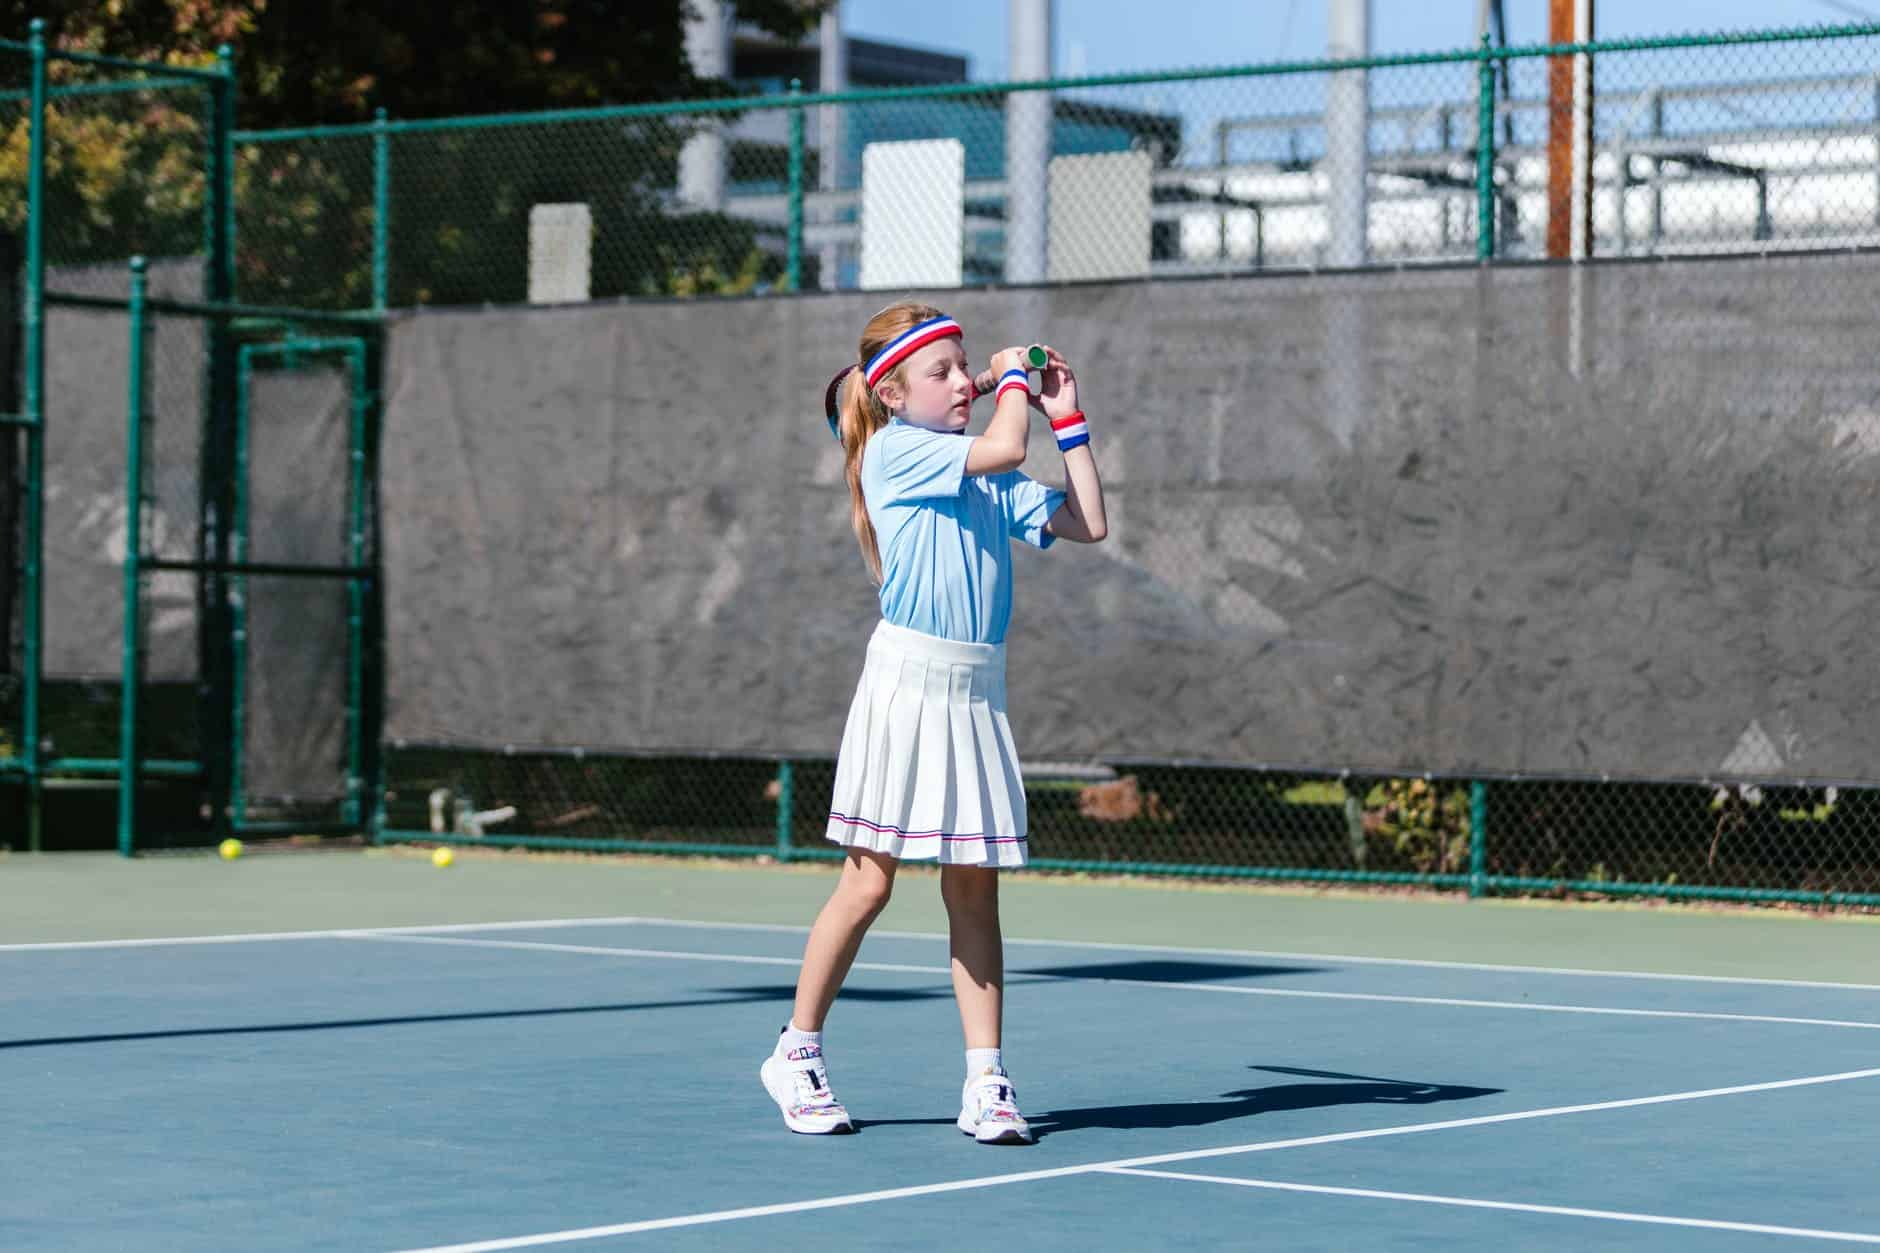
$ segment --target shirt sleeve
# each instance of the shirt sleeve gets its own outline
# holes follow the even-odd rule
[[[1064,491],[1033,480],[1018,470],[1001,476],[1003,480],[1001,496],[1009,533],[1012,537],[1041,549],[1049,548],[1057,537],[1045,531],[1045,524],[1067,498]]]
[[[880,441],[879,470],[886,497],[883,503],[959,496],[965,481],[965,469],[972,439],[963,435],[929,431],[904,424],[896,424],[885,429],[874,438]]]

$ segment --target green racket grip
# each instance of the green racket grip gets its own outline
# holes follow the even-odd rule
[[[1047,367],[1049,363],[1049,357],[1047,351],[1040,345],[1034,344],[1025,348],[1024,359],[1027,367],[1032,370],[1041,370]]]

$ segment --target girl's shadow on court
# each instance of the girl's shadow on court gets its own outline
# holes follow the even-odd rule
[[[1227,1092],[1217,1100],[1113,1105],[1053,1110],[1030,1117],[1030,1126],[1039,1138],[1058,1133],[1098,1128],[1127,1130],[1170,1129],[1199,1127],[1274,1112],[1366,1104],[1421,1105],[1498,1095],[1503,1089],[1449,1084],[1429,1084],[1280,1066],[1251,1066],[1252,1070],[1317,1079],[1325,1082],[1287,1083]],[[876,1125],[949,1125],[949,1119],[857,1120],[858,1129]]]

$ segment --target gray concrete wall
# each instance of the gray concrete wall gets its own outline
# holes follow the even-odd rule
[[[1821,257],[1599,267],[1582,276],[1587,369],[1567,370],[1568,270],[1503,269],[948,293],[937,302],[962,319],[975,361],[1004,343],[1054,342],[1077,366],[1114,525],[1107,545],[1018,551],[1010,707],[1024,756],[1135,756],[1407,770],[1559,771],[1873,780],[1877,684],[1868,641],[1880,584],[1872,537],[1880,532],[1880,381],[1868,319],[1880,258]],[[392,737],[470,742],[832,753],[877,609],[848,525],[839,451],[817,411],[828,374],[849,359],[877,296],[776,301],[623,304],[558,310],[414,314],[393,329],[384,463]],[[1062,467],[1041,423],[1027,470],[1054,479]],[[1356,374],[1364,406],[1328,403]]]

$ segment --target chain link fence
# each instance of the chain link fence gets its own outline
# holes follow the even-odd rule
[[[1849,26],[1757,34],[1596,43],[1561,52],[1528,48],[996,85],[962,84],[563,112],[238,134],[242,290],[245,298],[351,308],[739,294],[799,289],[924,288],[1503,258],[1663,255],[1880,244],[1879,26]]]
[[[179,260],[176,282],[195,286],[188,261],[218,256],[216,201],[234,197],[236,291],[250,304],[348,311],[854,290],[902,291],[1375,267],[1869,249],[1880,240],[1880,24],[1067,80],[765,96],[549,114],[225,134],[225,74],[45,55],[40,256],[51,292],[120,298],[128,256]],[[1724,782],[1452,775],[1186,764],[1098,754],[1027,765],[1034,861],[1039,868],[1433,886],[1478,892],[1591,892],[1880,907],[1880,819],[1870,786],[1780,779],[1781,753],[1739,760]],[[493,749],[392,741],[377,823],[388,839],[813,858],[835,855],[821,837],[833,762],[808,756]],[[181,562],[199,547],[191,510],[162,523],[167,503],[201,496],[193,413],[202,403],[201,344],[155,351],[148,543]],[[107,681],[75,673],[72,695],[29,717],[19,708],[40,631],[15,588],[5,682],[14,746],[29,724],[39,742],[15,763],[108,752],[118,704]],[[1192,561],[1221,576],[1205,587],[1172,570],[1166,607],[1254,613],[1234,588],[1315,560],[1284,516],[1245,510]],[[197,748],[193,577],[152,573],[147,610],[179,631],[174,666],[153,653],[148,757]],[[0,45],[0,229],[26,232],[33,80],[24,45]],[[1854,453],[1877,446],[1860,367],[1824,362],[1821,387],[1784,400],[1840,430]],[[48,517],[78,576],[108,547],[109,518],[84,513],[82,493],[54,501]],[[34,552],[31,440],[23,435],[7,473],[21,484],[8,532],[19,553]],[[1624,356],[1616,335],[1564,314],[1574,375]],[[1376,347],[1428,384],[1449,369],[1405,340]],[[306,730],[291,717],[245,728],[255,759]],[[1685,327],[1695,346],[1729,322],[1722,309]],[[337,769],[327,717],[308,758]],[[1839,590],[1814,588],[1824,614],[1849,610]],[[1475,349],[1486,360],[1504,326],[1483,325]],[[1409,605],[1443,592],[1392,588]],[[1123,552],[1145,578],[1151,554]],[[1680,387],[1675,361],[1657,382]]]
[[[0,678],[0,779],[6,780],[5,843],[31,848],[64,846],[74,829],[110,830],[90,818],[113,808],[121,685],[115,634],[124,621],[121,572],[127,516],[122,456],[127,332],[123,311],[132,256],[152,257],[157,288],[172,298],[199,299],[207,292],[203,259],[214,247],[226,170],[218,137],[228,129],[229,66],[135,62],[58,47],[35,21],[29,42],[0,41],[0,256],[8,269],[0,365],[0,476],[6,499],[0,510],[0,567],[7,585],[0,611],[5,636]],[[193,473],[200,413],[201,344],[159,336],[145,401],[167,419],[158,436],[169,448],[186,441]],[[153,659],[148,703],[161,713],[153,747],[167,755],[194,752],[193,638]],[[169,815],[195,814],[198,798],[186,783],[153,799]],[[184,544],[196,523],[194,499],[169,521]],[[188,775],[194,766],[154,760],[152,774]]]
[[[1104,665],[1124,665],[1135,636],[1188,640],[1198,650],[1295,624],[1324,649],[1382,650],[1368,697],[1330,691],[1332,662],[1313,653],[1266,681],[1295,698],[1301,743],[1350,712],[1341,750],[1367,771],[1338,770],[1337,749],[1279,768],[1143,760],[1141,745],[1026,766],[1033,862],[1039,869],[1418,885],[1474,892],[1587,893],[1880,907],[1880,792],[1798,764],[1830,743],[1822,705],[1795,745],[1735,713],[1743,694],[1718,692],[1710,724],[1678,723],[1687,764],[1623,779],[1547,772],[1611,754],[1706,685],[1671,659],[1646,657],[1593,698],[1550,731],[1464,691],[1506,611],[1499,685],[1529,683],[1520,600],[1536,615],[1579,578],[1600,598],[1613,578],[1642,594],[1656,569],[1701,618],[1701,583],[1677,573],[1696,561],[1720,587],[1739,578],[1734,522],[1655,476],[1708,457],[1747,510],[1786,516],[1793,474],[1858,491],[1873,379],[1842,347],[1847,291],[1779,268],[1539,270],[1520,262],[1863,249],[1880,242],[1880,26],[1473,53],[993,87],[974,84],[243,138],[262,157],[346,142],[353,190],[371,183],[382,196],[358,241],[383,304],[517,304],[815,289],[895,291],[1429,264],[1430,281],[1221,289],[1086,287],[1023,307],[1089,348],[1109,324],[1154,326],[1160,363],[1103,362],[1104,394],[1130,414],[1154,397],[1190,416],[1179,435],[1138,431],[1124,416],[1106,449],[1120,537],[1096,589],[1049,563],[1033,596],[1046,613],[1116,628]],[[483,672],[427,642],[410,665],[429,691],[394,718],[447,738],[388,745],[385,839],[814,859],[837,855],[822,838],[833,763],[817,756],[604,752],[608,699],[601,679],[557,710],[492,712],[463,695]],[[409,335],[404,351],[447,373],[466,351],[482,388],[504,389],[491,355],[518,336],[572,369],[596,343],[660,356],[687,378],[691,341],[773,336],[799,356],[855,315],[821,303],[747,327],[661,303],[662,326],[547,323]],[[554,517],[666,508],[595,464],[557,480],[547,431],[512,447],[461,408],[440,401],[408,459],[452,426],[522,483],[568,483]],[[777,554],[736,528],[739,496],[727,485],[716,509],[730,528],[696,568],[764,566],[771,613],[813,628],[790,597],[834,574],[786,555],[823,532],[805,516]],[[1414,726],[1450,746],[1515,722],[1551,737],[1533,776],[1412,770]],[[1819,350],[1742,381],[1717,351],[1767,318],[1816,318]],[[590,599],[545,616],[483,592],[464,611],[572,641],[537,675],[590,669]],[[1212,388],[1242,334],[1264,345],[1267,417],[1237,453],[1234,404]],[[618,555],[586,575],[636,606],[640,661],[659,649],[663,621]],[[1561,467],[1558,503],[1468,493],[1471,474],[1519,479],[1537,456]],[[487,521],[470,509],[439,530],[406,517],[436,611],[457,603],[428,540]],[[689,393],[700,412],[768,412],[776,398],[710,378]],[[1503,513],[1534,543],[1517,569],[1462,534]],[[1699,555],[1621,500],[1633,488],[1715,541]],[[832,481],[766,427],[763,458],[790,484]],[[1631,439],[1636,471],[1591,492],[1571,481]],[[1623,596],[1579,644],[1630,655]],[[596,746],[496,749],[507,721]],[[682,562],[646,566],[648,596],[687,606]],[[529,602],[545,604],[586,557],[557,550]],[[1720,469],[1761,446],[1791,468],[1763,481]],[[948,299],[977,326],[1015,316],[963,293]],[[1506,284],[1474,284],[1455,264],[1508,262]],[[1167,665],[1116,677],[1148,700]],[[650,527],[632,538],[650,552],[684,540]],[[1113,623],[1103,616],[1111,591],[1143,611]],[[598,382],[581,393],[597,416],[618,408]],[[1454,701],[1452,718],[1420,708],[1426,686]],[[1803,596],[1836,614],[1835,575]],[[1637,523],[1602,527],[1601,493]],[[1756,424],[1758,405],[1795,416],[1778,430]],[[655,387],[618,403],[671,404]],[[646,744],[677,736],[675,708]],[[1731,313],[1732,282],[1755,297]],[[500,407],[534,413],[521,391]]]
[[[1368,776],[1145,763],[1034,763],[1025,766],[1033,868],[1041,870],[1446,888],[1481,893],[1693,898],[1880,909],[1880,792],[1862,788],[1553,779],[1483,781],[1419,776]],[[659,757],[560,751],[471,752],[456,745],[391,744],[384,821],[400,840],[592,852],[657,852],[810,861],[841,856],[823,837],[835,762],[735,757]]]

